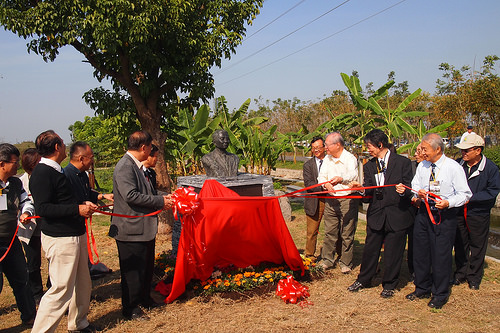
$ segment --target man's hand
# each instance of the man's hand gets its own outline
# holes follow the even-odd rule
[[[27,212],[26,212],[22,214],[21,214],[19,218],[19,221],[24,224],[28,223],[30,221],[27,219],[30,215],[31,217],[31,214]]]
[[[411,200],[412,205],[418,208],[419,208],[421,203],[421,199],[415,197],[414,196]]]
[[[405,188],[403,184],[401,183],[400,183],[395,186],[396,190],[397,193],[400,194],[404,194],[405,190]]]
[[[424,189],[420,189],[417,194],[418,194],[418,197],[422,199],[425,199],[427,195],[427,193]]]
[[[114,200],[114,194],[112,193],[108,193],[106,194],[102,194],[102,196],[101,200],[104,199],[108,200],[113,202]]]
[[[343,182],[343,178],[339,176],[336,176],[332,178],[329,182],[330,184],[334,186],[338,184]]]
[[[164,205],[163,209],[166,210],[172,208],[173,204],[173,199],[172,199],[170,194],[168,195],[163,196],[164,201]]]
[[[97,207],[96,205],[90,202],[87,201],[83,204],[79,205],[79,215],[84,217],[87,218],[91,217],[94,211]],[[91,204],[88,204],[89,203]]]
[[[358,188],[362,187],[362,183],[361,185],[360,183],[356,181],[353,181],[351,182],[347,185],[351,188]]]
[[[323,185],[326,190],[330,192],[333,191],[334,191],[333,185],[330,183],[326,183]],[[329,195],[333,195],[333,193],[328,193]]]
[[[441,200],[436,202],[435,207],[439,209],[444,209],[449,207],[449,203],[448,200]]]

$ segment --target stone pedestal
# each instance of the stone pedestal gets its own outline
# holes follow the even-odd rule
[[[217,178],[211,178],[215,179],[224,186],[236,192],[241,196],[274,196],[274,191],[272,178],[269,176],[245,173],[240,173],[237,177]],[[183,187],[192,186],[198,194],[206,179],[210,179],[205,175],[194,175],[192,176],[186,176],[178,177],[177,182],[177,187]]]

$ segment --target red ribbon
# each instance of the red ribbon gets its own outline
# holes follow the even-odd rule
[[[298,282],[290,275],[285,279],[279,281],[277,286],[276,295],[280,297],[285,303],[297,304],[298,303],[303,307],[313,304],[308,301],[304,302],[306,298],[310,296],[308,287],[303,285]]]
[[[179,213],[182,215],[189,215],[193,214],[195,210],[199,207],[199,203],[198,194],[195,192],[193,187],[183,188],[185,187],[181,187],[174,191],[171,195],[174,201],[173,211],[174,217]]]

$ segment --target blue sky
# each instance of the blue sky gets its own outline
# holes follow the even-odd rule
[[[485,56],[493,54],[500,55],[500,0],[407,0],[376,16],[367,18],[399,2],[398,0],[352,0],[264,50],[258,51],[341,4],[341,0],[266,0],[260,14],[246,32],[248,37],[298,3],[291,11],[254,35],[246,39],[229,61],[225,60],[221,69],[213,68],[217,96],[225,96],[231,109],[239,107],[248,97],[252,99],[251,108],[255,106],[254,99],[270,100],[297,98],[304,101],[317,101],[331,94],[332,90],[346,90],[340,78],[340,72],[350,73],[357,69],[363,87],[372,80],[376,88],[386,82],[388,73],[395,70],[397,82],[408,80],[411,92],[419,88],[434,94],[436,80],[441,76],[438,66],[444,61],[459,67],[466,65],[479,69]],[[94,114],[81,98],[84,92],[99,85],[92,75],[92,68],[82,61],[83,57],[69,47],[64,48],[54,63],[45,63],[38,55],[26,53],[26,42],[9,32],[0,30],[0,110],[2,127],[0,140],[13,143],[34,139],[42,130],[53,129],[69,142],[68,125]],[[298,51],[314,43],[312,47]]]

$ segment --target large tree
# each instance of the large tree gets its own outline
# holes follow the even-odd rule
[[[68,45],[74,47],[94,69],[94,76],[100,81],[106,78],[111,80],[114,91],[103,93],[103,98],[121,94],[132,101],[141,127],[152,134],[155,142],[160,146],[159,169],[159,182],[169,190],[170,184],[162,152],[167,134],[161,130],[168,118],[168,110],[173,110],[171,104],[198,104],[200,100],[206,100],[214,95],[213,78],[209,70],[214,65],[220,66],[222,58],[229,58],[242,39],[246,30],[245,26],[258,14],[263,0],[99,0],[56,0],[52,1],[22,0],[0,0],[0,25],[29,41],[28,50],[42,56],[45,61],[55,61],[60,48]]]

